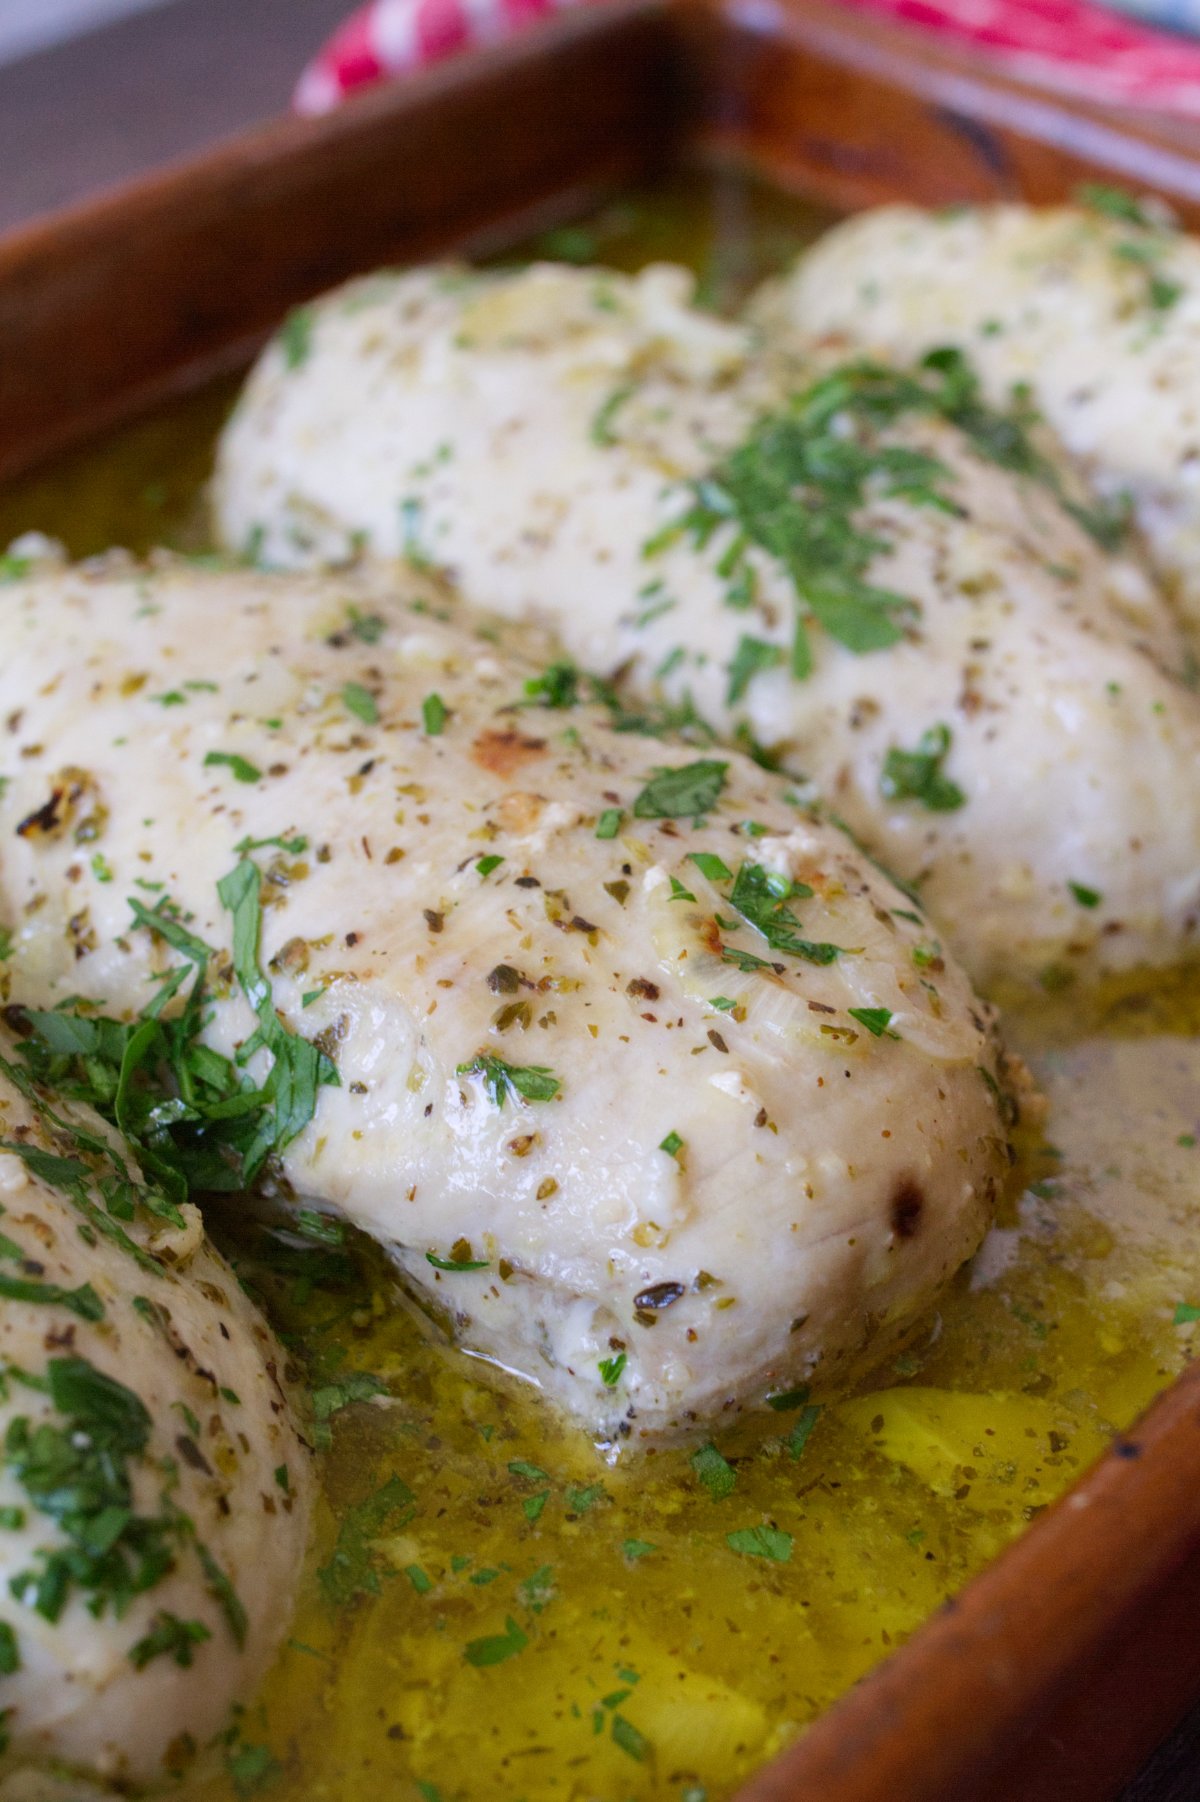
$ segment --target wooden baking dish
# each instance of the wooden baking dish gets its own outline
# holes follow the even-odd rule
[[[741,159],[776,182],[836,207],[904,197],[930,203],[1003,196],[1055,199],[1089,176],[1140,184],[1170,196],[1187,222],[1200,225],[1200,134],[1067,105],[918,44],[901,29],[862,22],[807,0],[617,0],[601,12],[562,17],[519,43],[364,96],[323,122],[280,122],[128,189],[18,232],[0,244],[0,475],[12,475],[161,399],[244,362],[287,307],[357,270],[459,247],[497,246],[700,150]],[[1200,1690],[1200,1367],[1192,1367],[1088,1476],[961,1596],[745,1789],[742,1802],[1095,1802],[1113,1795]]]

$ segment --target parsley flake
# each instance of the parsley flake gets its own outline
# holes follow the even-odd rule
[[[708,881],[733,881],[733,874],[719,856],[708,852],[689,853],[689,861],[693,862]]]
[[[278,334],[278,342],[284,359],[285,367],[290,371],[297,370],[306,363],[311,352],[314,312],[311,306],[306,305],[295,308],[287,315]]]
[[[342,687],[341,698],[347,710],[363,722],[369,725],[378,723],[379,715],[378,706],[374,695],[364,686],[356,682],[348,682]]]
[[[793,1537],[784,1531],[768,1525],[761,1525],[729,1532],[726,1536],[726,1542],[732,1550],[746,1556],[779,1563],[787,1563],[791,1559],[794,1542]]]
[[[915,751],[906,751],[897,747],[888,748],[880,779],[880,792],[886,799],[912,799],[934,812],[953,811],[963,806],[967,798],[962,789],[943,773],[942,766],[951,747],[952,737],[950,729],[940,722],[924,732]]]
[[[209,751],[203,761],[204,767],[228,767],[236,780],[248,784],[256,783],[261,780],[261,771],[253,764],[239,754],[220,751]]]
[[[513,1065],[490,1053],[480,1052],[471,1060],[456,1066],[456,1075],[482,1075],[487,1098],[498,1108],[503,1108],[508,1095],[513,1094],[527,1102],[553,1100],[562,1085],[547,1067]]]
[[[464,1648],[464,1656],[467,1662],[478,1668],[485,1668],[499,1664],[523,1651],[529,1642],[528,1637],[515,1620],[509,1615],[505,1621],[505,1631],[501,1634],[480,1637],[467,1642]]]
[[[1072,880],[1068,882],[1069,891],[1079,905],[1089,909],[1093,909],[1099,906],[1103,900],[1103,896],[1101,892],[1076,882]]]
[[[633,815],[640,819],[697,817],[710,812],[715,806],[724,788],[728,763],[711,760],[701,760],[680,767],[659,769],[634,800]]]
[[[697,1477],[714,1500],[723,1499],[733,1491],[737,1483],[736,1471],[710,1441],[695,1451],[690,1457],[690,1464]]]
[[[784,652],[776,645],[749,635],[742,635],[728,669],[729,678],[725,703],[732,706],[742,699],[754,677],[762,672],[776,667],[784,661]]]
[[[893,1017],[892,1010],[882,1007],[874,1008],[848,1008],[848,1014],[866,1029],[874,1037],[887,1037],[898,1040],[899,1035],[889,1030],[890,1022]]]

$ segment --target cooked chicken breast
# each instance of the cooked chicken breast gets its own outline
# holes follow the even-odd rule
[[[744,730],[806,774],[831,807],[922,897],[977,981],[1174,961],[1193,938],[1200,899],[1200,703],[1175,675],[1186,655],[1163,601],[1137,569],[1101,550],[1081,491],[1016,419],[987,408],[954,358],[914,371],[752,356],[748,335],[690,309],[684,273],[655,268],[635,279],[543,266],[513,277],[425,271],[358,282],[294,319],[253,375],[222,446],[214,500],[226,541],[286,565],[348,558],[363,548],[443,566],[477,604],[551,624],[574,658],[732,739]]]
[[[535,672],[481,634],[437,619],[438,593],[409,575],[403,603],[383,584],[112,565],[36,574],[5,589],[0,709],[12,722],[0,801],[0,916],[13,934],[13,997],[45,1006],[82,994],[123,1013],[142,1009],[164,970],[211,955],[209,1047],[286,1073],[266,1124],[285,1184],[373,1233],[467,1347],[527,1377],[603,1437],[672,1433],[803,1383],[839,1383],[904,1334],[979,1241],[1006,1164],[1003,1081],[987,1017],[922,913],[835,828],[815,820],[789,784],[740,757],[614,732],[600,708],[573,705],[568,671]]]
[[[0,1638],[5,1738],[0,1775],[13,1793],[34,1794],[37,1770],[121,1790],[177,1779],[229,1723],[231,1703],[249,1701],[285,1628],[305,1546],[311,1484],[306,1453],[279,1382],[284,1356],[224,1262],[206,1242],[196,1208],[177,1209],[144,1180],[119,1139],[89,1110],[54,1098],[33,1083],[7,1029],[0,1032],[0,1422]]]
[[[937,345],[954,344],[968,352],[994,400],[1004,401],[1020,383],[1070,451],[1080,460],[1097,493],[1112,500],[1128,494],[1150,553],[1178,596],[1192,628],[1200,623],[1200,242],[1171,229],[1155,207],[1101,192],[1096,210],[1008,205],[933,213],[897,206],[867,212],[830,231],[782,283],[769,285],[755,309],[760,323],[773,335],[782,325],[811,334],[831,333],[910,357]]]

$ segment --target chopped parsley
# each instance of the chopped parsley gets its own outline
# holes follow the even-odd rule
[[[456,1075],[482,1075],[488,1100],[501,1109],[510,1093],[526,1101],[551,1101],[559,1092],[561,1083],[547,1067],[513,1065],[490,1053],[480,1052],[471,1060],[456,1066]]]
[[[363,614],[360,609],[352,605],[349,609],[348,621],[350,630],[359,641],[368,645],[374,645],[379,641],[386,629],[386,622],[377,614]]]
[[[641,1764],[652,1758],[653,1750],[652,1744],[640,1730],[619,1713],[614,1713],[611,1718],[611,1735],[614,1742],[633,1759]]]
[[[529,1643],[528,1637],[515,1620],[509,1615],[505,1621],[505,1631],[501,1634],[480,1637],[467,1642],[464,1648],[464,1656],[467,1662],[478,1668],[486,1668],[503,1662],[521,1652]]]
[[[278,342],[284,359],[285,367],[290,371],[297,370],[307,362],[311,352],[314,317],[314,309],[306,305],[295,308],[287,315],[278,334]]]
[[[658,1148],[672,1158],[677,1159],[679,1153],[684,1149],[684,1141],[677,1132],[671,1130],[661,1142]]]
[[[344,1605],[360,1594],[380,1594],[383,1574],[392,1574],[375,1551],[375,1542],[388,1533],[395,1534],[410,1522],[415,1512],[415,1499],[411,1490],[398,1476],[392,1475],[371,1495],[351,1508],[342,1520],[333,1552],[328,1563],[318,1571],[318,1579],[327,1601],[334,1605]]]
[[[636,391],[636,384],[629,383],[619,386],[612,391],[597,410],[592,420],[589,432],[591,442],[597,446],[607,448],[618,442],[612,429],[617,413]]]
[[[733,1492],[737,1482],[736,1471],[710,1441],[695,1451],[690,1457],[690,1464],[697,1477],[714,1500],[721,1500]]]
[[[236,780],[248,784],[254,784],[261,780],[261,771],[253,764],[239,754],[220,751],[209,751],[203,761],[204,767],[228,767]]]
[[[481,1270],[489,1267],[489,1259],[478,1260],[471,1257],[471,1246],[465,1240],[457,1242],[451,1249],[452,1253],[450,1260],[432,1252],[426,1252],[426,1259],[431,1266],[440,1271],[455,1273]]]
[[[136,1669],[141,1670],[158,1656],[169,1656],[180,1668],[190,1668],[193,1662],[195,1647],[212,1638],[208,1627],[198,1620],[183,1620],[171,1612],[163,1611],[155,1616],[149,1632],[129,1649],[128,1656]]]
[[[725,702],[731,706],[742,699],[752,680],[759,673],[777,666],[784,661],[784,653],[778,646],[752,636],[742,634],[728,669],[729,678]]]
[[[795,1460],[800,1458],[822,1412],[821,1405],[809,1404],[803,1408],[795,1422],[791,1431],[784,1443],[791,1457]]]
[[[246,836],[235,845],[235,851],[240,857],[258,849],[277,848],[294,857],[300,857],[308,848],[308,839],[303,835],[297,834],[293,836],[274,836],[256,839]]]
[[[603,811],[599,817],[594,836],[600,840],[610,840],[615,838],[618,834],[623,816],[621,810],[614,808],[610,808]]]
[[[82,1320],[95,1323],[105,1318],[105,1308],[99,1296],[90,1283],[71,1289],[35,1278],[17,1278],[0,1273],[0,1298],[20,1302],[62,1306]],[[23,1258],[24,1254],[16,1247],[16,1256]]]
[[[1113,186],[1098,184],[1082,184],[1076,191],[1075,197],[1080,205],[1098,214],[1120,222],[1145,227],[1153,227],[1154,222],[1139,199],[1125,190]]]
[[[488,854],[478,859],[475,866],[476,870],[480,877],[484,879],[502,865],[505,861],[504,857],[497,854]]]
[[[352,1372],[345,1377],[321,1386],[314,1391],[311,1398],[312,1413],[316,1421],[325,1422],[354,1403],[368,1400],[375,1396],[388,1393],[387,1386],[380,1378],[369,1372]]]
[[[1101,892],[1071,880],[1067,884],[1072,896],[1079,905],[1088,909],[1095,909],[1101,904],[1103,897]]]
[[[684,536],[701,552],[719,530],[731,534],[717,564],[729,605],[743,609],[753,597],[753,553],[766,553],[784,568],[795,593],[797,608],[792,673],[801,680],[812,669],[806,624],[816,622],[835,640],[858,655],[889,647],[900,639],[915,607],[907,597],[868,582],[866,572],[877,555],[891,548],[887,540],[856,525],[856,514],[874,498],[894,498],[956,514],[959,507],[947,489],[952,474],[938,459],[918,450],[881,441],[880,433],[907,415],[942,417],[963,432],[979,456],[1041,482],[1101,541],[1110,544],[1116,524],[1109,516],[1072,505],[1063,494],[1058,472],[1036,449],[1029,435],[1030,416],[1024,403],[1002,413],[984,403],[978,379],[960,350],[931,350],[912,370],[897,370],[865,360],[851,361],[825,375],[792,399],[787,409],[761,417],[745,440],[703,477],[688,484],[688,504],[683,514],[647,543],[642,554],[651,558]],[[730,702],[735,701],[766,653],[745,639],[731,671]]]
[[[874,1037],[887,1037],[896,1039],[900,1036],[889,1029],[893,1015],[891,1010],[883,1007],[869,1008],[848,1008],[847,1013],[860,1024]]]
[[[270,1157],[285,1149],[314,1115],[319,1087],[338,1083],[336,1068],[313,1043],[289,1031],[275,1010],[270,984],[259,964],[261,875],[256,865],[244,857],[218,885],[219,898],[231,915],[233,965],[238,984],[257,1017],[257,1028],[231,1060],[201,1042],[211,1003],[207,980],[212,950],[185,927],[165,897],[152,909],[131,898],[135,924],[162,939],[185,960],[162,976],[158,991],[133,1022],[73,1012],[27,1010],[24,1017],[31,1032],[18,1049],[34,1076],[68,1098],[89,1103],[120,1130],[134,1148],[150,1183],[138,1190],[122,1165],[102,1186],[110,1215],[131,1216],[133,1199],[181,1226],[177,1205],[192,1191],[233,1191],[249,1186]],[[260,1087],[247,1076],[245,1066],[261,1048],[271,1053],[272,1065]],[[45,1177],[61,1188],[89,1174],[82,1165],[77,1172]],[[184,987],[192,977],[181,1011],[169,1015],[166,1007]],[[106,1142],[101,1148],[110,1163],[115,1154]]]
[[[610,1389],[615,1388],[627,1364],[627,1353],[622,1351],[614,1356],[600,1361],[598,1367],[604,1386]]]
[[[430,737],[439,736],[443,732],[449,712],[440,696],[435,692],[426,696],[422,704],[422,716],[425,733]]]
[[[634,800],[633,814],[638,819],[697,817],[709,812],[716,806],[724,787],[728,763],[719,761],[702,760],[680,767],[659,769]]]
[[[225,1769],[233,1784],[236,1796],[243,1802],[271,1784],[281,1773],[282,1767],[267,1745],[239,1740],[227,1748],[225,1754]]]
[[[806,1384],[794,1390],[774,1393],[766,1397],[766,1403],[772,1410],[780,1412],[790,1412],[801,1408],[809,1401],[810,1387]]]
[[[5,1463],[36,1510],[55,1521],[67,1544],[36,1552],[34,1565],[11,1578],[10,1593],[52,1623],[57,1622],[75,1590],[83,1592],[94,1615],[122,1614],[135,1596],[151,1589],[176,1566],[179,1545],[194,1536],[190,1521],[172,1505],[164,1489],[157,1513],[146,1515],[134,1511],[132,1465],[146,1459],[153,1421],[137,1394],[81,1357],[50,1358],[44,1384],[62,1424],[48,1419],[35,1425],[23,1414],[10,1419],[4,1442]],[[239,1614],[242,1609],[224,1573],[201,1544],[192,1540],[211,1588],[219,1577]],[[237,1615],[225,1610],[238,1645],[245,1634],[237,1631]]]
[[[886,799],[913,799],[931,811],[944,812],[956,810],[964,805],[967,797],[959,786],[944,774],[942,766],[953,742],[950,728],[939,722],[924,732],[915,750],[907,751],[897,747],[888,748],[880,777],[880,792]]]
[[[374,695],[364,686],[356,682],[347,682],[341,692],[341,698],[347,710],[363,722],[370,725],[378,723],[379,715],[378,706]]]
[[[509,1461],[507,1468],[510,1473],[530,1482],[549,1481],[549,1473],[526,1460],[517,1459]]]
[[[579,672],[573,664],[565,660],[552,663],[538,675],[527,679],[524,685],[524,694],[527,701],[536,703],[550,709],[565,710],[573,708],[578,703]]]
[[[793,1537],[786,1532],[769,1525],[759,1525],[731,1532],[726,1535],[726,1542],[732,1550],[746,1556],[779,1563],[787,1563],[791,1559],[794,1542]]]
[[[794,900],[811,898],[815,892],[810,886],[757,864],[743,862],[738,871],[730,896],[730,903],[743,920],[761,934],[771,949],[820,965],[832,964],[843,948],[827,942],[812,941],[801,936],[798,919],[788,904]],[[722,946],[723,959],[743,969],[761,967],[762,961],[734,947]]]
[[[635,1562],[646,1556],[650,1555],[658,1549],[654,1543],[634,1538],[630,1538],[623,1541],[622,1546],[623,1555],[631,1562]]]
[[[689,861],[693,862],[707,880],[715,882],[733,880],[733,874],[718,855],[708,853],[689,853]]]

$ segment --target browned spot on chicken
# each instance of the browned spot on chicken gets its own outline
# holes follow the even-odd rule
[[[537,760],[546,749],[546,740],[523,735],[514,728],[485,730],[472,744],[471,757],[477,765],[490,773],[507,778],[529,762]]]
[[[503,796],[496,806],[497,821],[504,830],[519,835],[532,831],[536,826],[545,806],[544,798],[532,792],[516,791]],[[540,886],[536,879],[524,876],[516,879],[517,887]]]
[[[73,827],[76,843],[92,843],[101,836],[107,819],[107,810],[99,800],[95,780],[86,770],[68,766],[54,777],[49,798],[20,822],[16,829],[17,835],[29,839],[59,839]]]
[[[910,1178],[903,1178],[893,1192],[890,1204],[890,1220],[892,1228],[897,1237],[903,1240],[911,1239],[917,1233],[924,1204],[924,1196],[918,1185]]]

